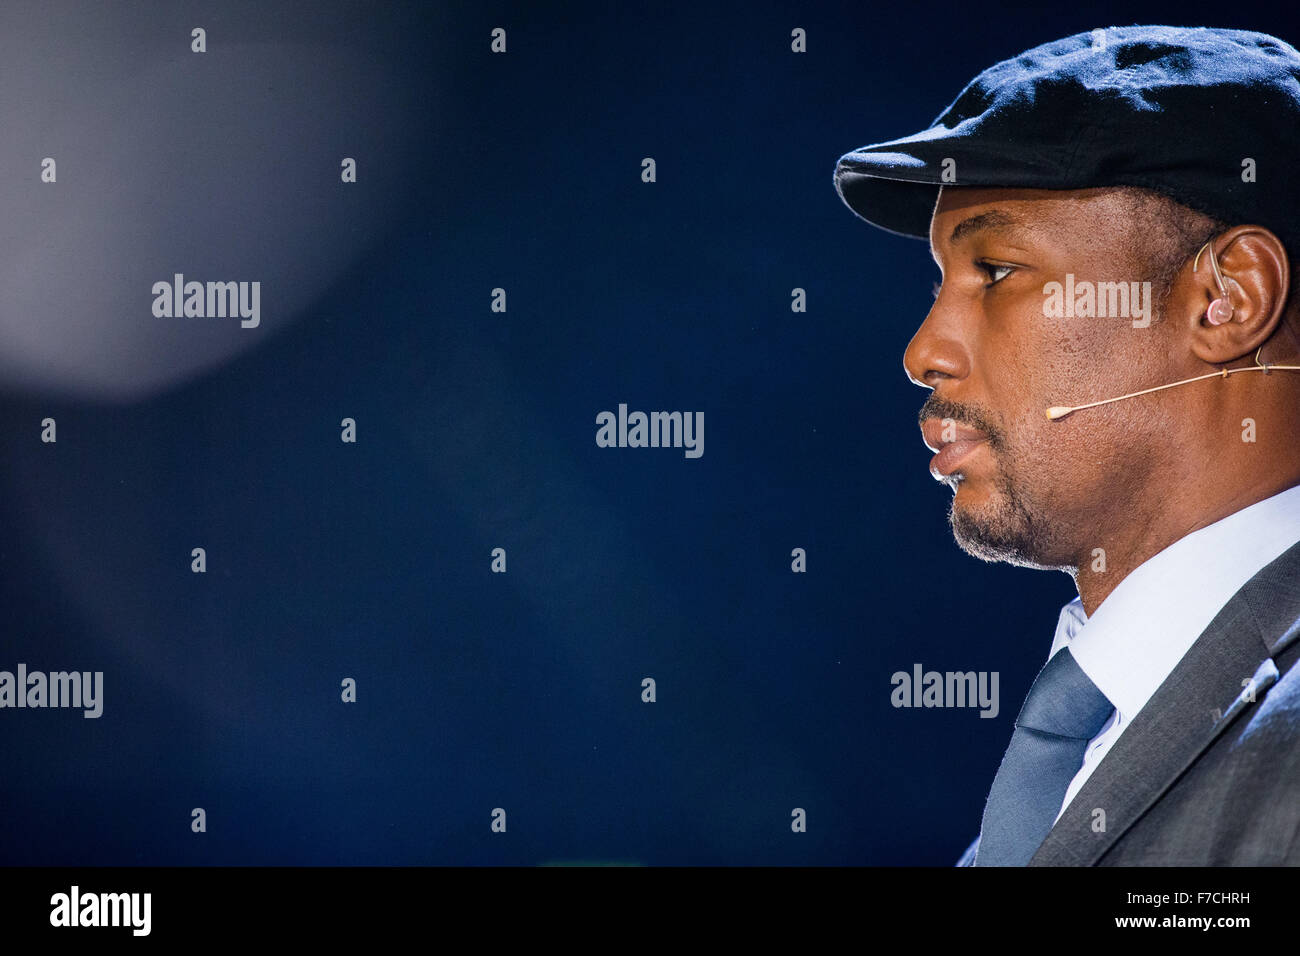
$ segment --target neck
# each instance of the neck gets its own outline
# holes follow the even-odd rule
[[[1114,544],[1105,549],[1104,562],[1100,569],[1091,549],[1078,556],[1073,576],[1085,613],[1091,616],[1104,600],[1132,571],[1183,537],[1300,483],[1300,470],[1291,470],[1281,477],[1259,478],[1250,484],[1227,482],[1223,486],[1239,490],[1211,502],[1185,500],[1176,505],[1167,491],[1145,514],[1129,509],[1122,517],[1122,528],[1116,528],[1113,536],[1105,536]],[[1174,483],[1167,487],[1195,487]]]

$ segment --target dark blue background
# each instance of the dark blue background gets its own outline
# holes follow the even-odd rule
[[[915,415],[925,395],[903,376],[901,353],[928,308],[936,271],[923,244],[872,230],[843,207],[830,182],[835,159],[850,148],[922,130],[980,69],[1044,41],[1101,26],[1140,22],[1242,27],[1300,40],[1295,15],[1185,2],[1092,5],[618,4],[312,5],[224,10],[227,28],[275,44],[304,33],[348,44],[397,72],[411,93],[441,105],[406,116],[404,205],[289,329],[215,369],[139,402],[94,402],[16,387],[2,394],[1,668],[104,670],[104,717],[54,710],[0,711],[0,864],[520,864],[594,860],[666,864],[951,864],[971,839],[1020,701],[1048,651],[1059,606],[1075,594],[1068,577],[980,563],[958,551],[945,523],[950,492],[931,481]],[[623,402],[631,408],[705,412],[705,451],[597,448],[595,414]],[[919,662],[927,669],[1000,672],[1002,711],[892,708],[890,674]],[[492,27],[508,28],[508,55],[487,52]],[[59,420],[57,446],[36,440],[45,415]],[[508,574],[489,573],[489,552],[507,548]],[[808,54],[789,52],[792,27],[808,30]],[[339,442],[342,417],[358,420],[358,444]],[[791,548],[808,549],[808,573],[790,573]],[[340,703],[339,682],[356,677],[359,702]],[[508,833],[489,831],[491,808],[507,809]],[[207,548],[208,573],[189,572],[194,546]],[[190,832],[191,808],[207,809],[207,833]],[[808,832],[791,833],[791,808],[807,809]],[[495,286],[507,289],[508,313],[488,310]],[[656,158],[658,182],[640,182],[642,157]],[[657,703],[640,702],[642,677],[658,681]],[[808,312],[790,312],[793,287],[807,289]]]

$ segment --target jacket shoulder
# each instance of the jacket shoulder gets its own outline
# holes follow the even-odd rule
[[[1300,667],[1292,666],[1248,708],[1203,752],[1100,861],[1102,865],[1300,865]]]

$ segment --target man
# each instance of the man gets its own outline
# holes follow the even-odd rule
[[[1240,31],[1123,26],[1042,45],[984,71],[923,133],[850,151],[837,162],[834,181],[841,198],[865,221],[895,233],[927,238],[942,275],[934,303],[903,356],[909,378],[932,390],[919,415],[934,477],[953,489],[950,521],[957,543],[974,557],[1071,573],[1080,595],[1062,611],[1046,663],[1031,688],[984,808],[980,832],[958,865],[1300,865],[1300,625],[1300,297],[1293,293],[1291,266],[1300,260],[1300,52],[1272,37]]]

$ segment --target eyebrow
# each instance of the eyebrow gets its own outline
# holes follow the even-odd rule
[[[957,224],[950,235],[949,243],[954,244],[963,238],[975,232],[986,229],[1016,225],[1020,222],[1012,215],[1000,210],[992,210],[968,218]]]

